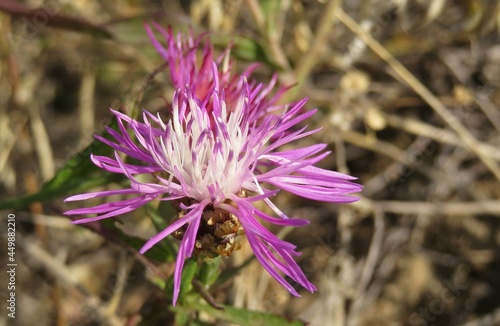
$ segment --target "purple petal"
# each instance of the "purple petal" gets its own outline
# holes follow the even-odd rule
[[[97,221],[100,220],[119,215],[127,213],[132,211],[146,204],[155,198],[154,196],[141,196],[143,197],[138,197],[136,201],[132,204],[130,204],[126,206],[111,212],[103,215],[91,218],[87,218],[78,220],[72,222],[72,224],[79,224]],[[67,214],[72,211],[64,213]]]
[[[88,193],[76,195],[71,196],[65,199],[64,202],[78,201],[107,196],[119,195],[128,194],[137,194],[136,190],[130,189],[120,189],[118,190],[111,190],[95,192]]]
[[[169,58],[168,57],[168,53],[167,51],[156,38],[149,24],[145,23],[144,26],[145,29],[147,34],[150,39],[150,40],[156,49],[162,56],[165,59]],[[157,26],[154,27],[158,28]]]
[[[107,203],[91,207],[74,209],[65,212],[66,215],[75,215],[92,214],[96,214],[107,213],[133,204],[141,200],[140,196],[135,198],[119,201]]]
[[[206,205],[201,203],[200,204],[201,210],[198,211],[200,215],[191,222],[190,223],[184,235],[180,245],[178,255],[176,261],[174,276],[174,284],[173,305],[175,306],[180,290],[180,285],[183,267],[185,260],[191,256],[194,249],[195,242],[201,219],[201,213]]]
[[[351,182],[336,178],[324,178],[314,175],[309,176],[293,175],[289,175],[287,176],[278,176],[268,179],[274,181],[272,182],[286,183],[294,185],[310,185],[321,186],[340,189],[345,193],[359,192],[363,188],[359,185]]]
[[[310,221],[308,220],[296,218],[290,219],[283,219],[275,218],[264,213],[259,210],[255,209],[254,214],[260,218],[269,222],[276,225],[289,226],[294,226],[296,227],[306,225],[310,223]]]
[[[153,246],[175,231],[181,227],[185,224],[191,222],[195,219],[200,218],[203,210],[208,203],[208,201],[204,201],[204,202],[197,204],[197,206],[181,218],[170,225],[162,231],[153,237],[145,243],[139,252],[143,254]]]
[[[319,201],[330,202],[345,203],[349,203],[354,202],[359,200],[359,198],[350,196],[343,195],[345,192],[335,189],[321,187],[308,185],[300,185],[300,186],[284,183],[269,181],[267,181],[287,191],[295,194],[302,197]]]
[[[98,156],[91,154],[91,159],[94,164],[99,167],[109,172],[120,173],[124,173],[117,161],[107,157],[103,156]],[[134,174],[152,173],[162,171],[162,168],[157,166],[140,166],[128,164],[123,164],[129,173]]]
[[[293,295],[297,297],[300,297],[296,290],[284,279],[284,277],[277,273],[274,267],[268,262],[269,256],[265,254],[269,251],[265,248],[264,248],[260,241],[255,235],[251,234],[247,234],[247,238],[250,245],[256,257],[267,271],[284,287]]]

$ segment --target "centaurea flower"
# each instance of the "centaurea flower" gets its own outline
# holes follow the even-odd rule
[[[213,57],[213,47],[207,42],[203,48],[201,63],[198,63],[198,58],[200,44],[203,39],[203,35],[195,39],[190,34],[186,37],[180,33],[175,37],[170,27],[166,30],[154,22],[154,27],[160,32],[167,42],[166,48],[157,40],[149,25],[145,25],[146,31],[158,52],[168,64],[172,84],[175,89],[184,88],[187,84],[194,95],[201,100],[206,99],[209,92],[214,86],[214,82],[218,83],[220,89],[225,91],[225,101],[230,111],[241,94],[243,85],[241,76],[247,78],[250,89],[249,106],[251,111],[248,115],[248,120],[257,119],[275,109],[276,103],[288,88],[282,87],[272,96],[270,95],[277,82],[277,74],[273,75],[268,85],[264,85],[249,78],[253,71],[262,64],[254,63],[239,75],[230,73],[234,61],[230,58],[230,47],[216,58]],[[218,73],[216,81],[213,77],[212,65],[215,61],[218,68]],[[210,102],[205,109],[211,110]]]
[[[214,255],[228,255],[240,246],[244,234],[256,257],[270,274],[295,296],[300,296],[283,274],[313,293],[317,289],[307,278],[292,257],[300,255],[295,245],[280,239],[262,225],[261,221],[283,226],[300,226],[310,223],[305,219],[289,218],[269,200],[281,189],[305,198],[324,202],[347,203],[358,200],[348,194],[359,192],[363,188],[351,181],[356,178],[313,166],[328,155],[325,143],[292,150],[279,150],[282,146],[316,132],[320,129],[309,131],[297,125],[314,114],[316,110],[302,112],[306,99],[287,105],[275,104],[285,89],[271,95],[276,79],[266,86],[249,80],[254,64],[239,77],[230,73],[229,51],[224,52],[218,59],[212,59],[212,48],[209,44],[204,47],[202,63],[198,64],[196,54],[201,39],[184,38],[180,33],[176,39],[170,30],[166,31],[155,25],[168,42],[166,48],[155,38],[150,28],[146,28],[155,47],[169,64],[172,83],[176,90],[171,102],[171,118],[165,122],[163,113],[154,115],[144,109],[141,122],[111,109],[117,120],[119,131],[107,128],[114,141],[95,135],[99,140],[115,149],[114,157],[91,155],[92,161],[105,171],[123,174],[130,180],[130,188],[102,191],[71,196],[65,201],[75,201],[115,195],[130,195],[134,197],[87,208],[70,209],[66,214],[98,214],[97,216],[76,220],[76,224],[96,221],[128,213],[154,200],[171,201],[178,213],[169,226],[147,241],[140,251],[141,255],[170,234],[181,239],[175,266],[173,303],[175,304],[179,294],[182,270],[185,260],[195,254]],[[269,215],[252,204],[261,201],[268,205],[276,216]],[[126,163],[118,152],[143,163],[141,165]],[[152,175],[154,182],[145,182],[137,175]]]

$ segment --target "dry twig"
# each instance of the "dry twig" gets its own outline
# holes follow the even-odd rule
[[[358,36],[380,57],[389,64],[389,65],[398,75],[406,83],[430,105],[435,111],[457,134],[464,142],[481,160],[490,170],[500,182],[500,169],[496,162],[486,155],[482,149],[479,142],[473,136],[451,112],[441,103],[437,97],[433,94],[406,68],[388,51],[340,8],[336,12],[337,17],[351,30]]]

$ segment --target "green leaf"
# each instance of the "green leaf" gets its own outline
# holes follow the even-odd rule
[[[157,209],[155,208],[152,203],[145,204],[145,208],[146,212],[151,219],[153,224],[155,228],[158,232],[164,230],[168,225],[167,221],[170,220],[162,217],[166,215],[160,213],[160,211],[166,211],[164,210],[175,212],[170,204],[162,201]],[[175,258],[177,254],[177,246],[175,245],[171,236],[165,238],[153,247],[159,246],[163,248],[171,256]],[[166,214],[171,216],[169,213]]]
[[[161,201],[157,208],[154,208],[152,204],[148,204],[146,207],[147,214],[149,215],[156,230],[161,231],[165,229],[169,224],[172,219],[177,213],[170,203],[166,201]]]
[[[198,320],[200,319],[195,319],[196,317],[192,310],[190,309],[186,309],[186,308],[179,305],[175,306],[177,307],[170,307],[169,310],[174,313],[175,313],[175,325],[178,326],[209,326],[214,324],[212,323],[208,323]]]
[[[105,219],[100,222],[106,233],[102,232],[99,233],[105,237],[108,237],[108,232],[111,237],[124,243],[138,251],[140,250],[147,240],[137,237],[126,234],[121,229],[116,226],[116,221],[112,219]],[[164,246],[158,244],[153,247],[143,254],[146,258],[159,262],[170,262],[174,260],[176,255],[176,251],[171,252]],[[83,224],[82,227],[86,227]]]
[[[266,0],[262,1],[261,2],[261,7],[265,17],[266,31],[267,35],[270,35],[276,29],[277,17],[280,7],[280,1]]]
[[[69,160],[62,169],[60,169],[53,179],[46,183],[43,188],[46,189],[58,189],[76,177],[80,177],[81,180],[84,176],[96,172],[102,172],[102,170],[93,164],[90,158],[90,154],[99,155],[108,155],[112,153],[112,148],[98,140],[94,139],[87,147],[73,156]],[[109,127],[116,130],[118,129],[118,124],[115,118],[110,124]],[[113,139],[107,132],[104,136],[107,139]]]
[[[70,194],[79,193],[92,188],[119,181],[125,180],[124,176],[117,174],[105,172],[93,164],[90,159],[90,154],[101,155],[108,155],[112,153],[112,148],[98,140],[96,138],[93,142],[81,151],[72,156],[68,161],[56,174],[52,179],[44,184],[39,192],[21,197],[8,199],[0,203],[0,209],[22,209],[28,207],[32,202],[45,201]],[[115,119],[109,126],[114,129],[119,128]],[[105,138],[112,138],[106,134]]]
[[[193,291],[193,287],[192,282],[197,272],[199,267],[197,257],[192,258],[186,259],[183,269],[181,279],[181,283],[178,301],[180,303],[190,302],[199,298],[198,292]],[[165,293],[170,300],[173,298],[174,284],[173,277],[170,277],[167,281],[164,290]]]
[[[213,284],[217,279],[220,274],[220,256],[219,256],[212,259],[207,258],[201,265],[198,275],[198,277],[199,281],[203,283],[205,286],[209,286]]]
[[[182,274],[182,281],[181,281],[179,297],[180,301],[183,302],[185,297],[193,290],[192,281],[195,276],[197,272],[199,267],[198,262],[196,258],[190,258],[185,261]]]
[[[191,315],[192,315],[189,311],[182,309],[172,309],[175,313],[175,325],[178,326],[189,326],[193,321]]]
[[[196,303],[189,307],[199,311],[203,311],[209,313],[210,315],[228,322],[232,322],[241,326],[258,326],[260,325],[265,326],[269,325],[278,326],[303,326],[307,323],[297,320],[291,320],[282,316],[270,313],[254,311],[230,306],[224,306],[224,309],[216,309],[208,305]]]
[[[281,69],[277,64],[273,62],[267,54],[265,48],[255,40],[242,36],[230,35],[214,34],[211,38],[213,44],[218,47],[225,48],[232,43],[231,54],[236,57],[245,61],[252,62],[261,62],[271,67],[275,70]]]
[[[169,250],[158,244],[154,246],[143,254],[147,258],[159,262],[167,262],[175,260],[175,253],[170,252]],[[139,251],[145,243],[146,241],[140,238],[127,235],[120,231],[120,239],[126,243],[131,247]]]
[[[7,209],[11,209],[18,210],[26,208],[31,204],[35,202],[41,202],[56,198],[71,193],[83,192],[85,190],[113,182],[117,182],[121,180],[118,175],[93,175],[86,178],[75,178],[65,184],[58,187],[48,188],[43,187],[38,193],[18,197],[10,198],[0,203],[0,210]]]

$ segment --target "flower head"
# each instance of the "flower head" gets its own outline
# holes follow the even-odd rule
[[[122,113],[112,110],[117,119],[119,130],[107,129],[114,141],[98,136],[99,140],[115,149],[114,157],[92,155],[91,159],[99,167],[106,171],[125,175],[131,181],[128,189],[110,190],[71,196],[65,201],[74,201],[116,195],[131,195],[131,198],[91,207],[69,210],[66,214],[97,214],[97,216],[78,220],[74,223],[91,222],[127,213],[155,199],[172,202],[178,213],[169,226],[147,241],[140,251],[142,254],[170,234],[181,240],[174,275],[174,305],[179,294],[181,275],[185,259],[197,254],[212,256],[229,254],[240,246],[245,235],[257,258],[271,275],[294,295],[299,295],[283,274],[311,292],[317,290],[308,280],[292,257],[299,255],[294,245],[278,238],[262,225],[261,220],[283,226],[299,226],[308,224],[307,220],[288,217],[272,203],[271,199],[280,189],[305,198],[324,202],[347,203],[358,200],[348,194],[359,192],[363,187],[352,182],[353,177],[313,166],[328,155],[325,144],[318,144],[303,148],[290,150],[279,150],[282,146],[316,132],[296,127],[316,111],[303,112],[306,98],[290,105],[276,105],[284,87],[271,96],[276,80],[275,76],[267,86],[250,80],[254,64],[239,77],[230,73],[229,49],[214,60],[211,44],[204,46],[201,63],[197,62],[197,51],[202,38],[185,38],[180,34],[175,37],[172,32],[155,25],[156,29],[166,38],[166,48],[157,40],[148,25],[146,29],[155,47],[169,64],[172,83],[176,90],[171,102],[171,117],[167,122],[159,112],[156,116],[145,110],[140,121],[133,119]],[[261,200],[270,207],[276,216],[269,215],[252,204]],[[142,164],[127,164],[118,153],[124,154]],[[152,182],[145,182],[141,175],[151,175]]]

